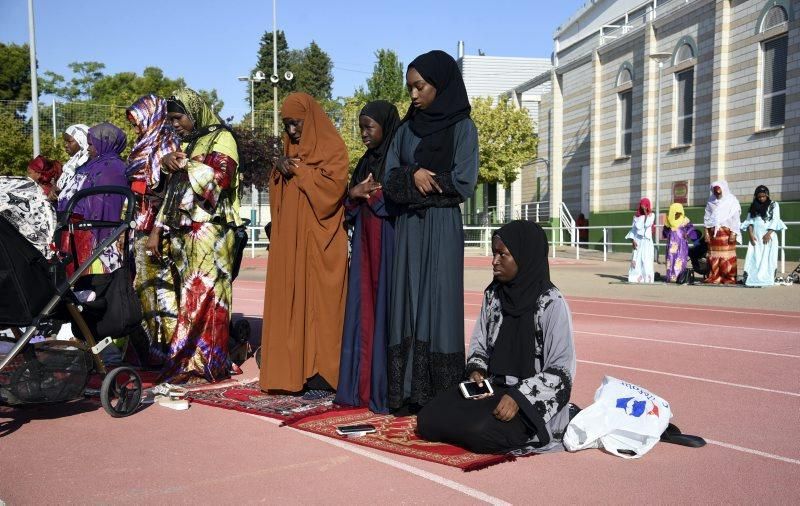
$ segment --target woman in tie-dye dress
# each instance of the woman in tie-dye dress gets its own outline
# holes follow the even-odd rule
[[[169,121],[181,139],[181,151],[168,154],[162,159],[162,168],[171,174],[167,192],[147,246],[154,256],[161,253],[159,234],[168,231],[170,239],[170,254],[178,276],[179,291],[177,327],[170,343],[168,358],[162,373],[162,381],[178,382],[217,381],[227,378],[230,373],[228,353],[229,326],[232,297],[232,280],[234,227],[240,225],[238,190],[238,158],[236,142],[230,130],[195,90],[181,89],[166,101]]]

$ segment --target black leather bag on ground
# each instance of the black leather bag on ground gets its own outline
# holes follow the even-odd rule
[[[84,307],[83,315],[91,332],[97,340],[110,336],[114,337],[127,335],[132,332],[141,324],[143,316],[141,304],[135,291],[129,269],[124,266],[111,273],[86,276],[76,284],[75,290],[93,290],[96,294],[96,300],[80,304]]]

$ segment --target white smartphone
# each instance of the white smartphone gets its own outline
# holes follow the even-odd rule
[[[463,381],[459,386],[462,393],[465,398],[469,399],[481,396],[487,394],[494,394],[493,390],[488,380],[484,380],[482,386],[475,382],[471,381]]]

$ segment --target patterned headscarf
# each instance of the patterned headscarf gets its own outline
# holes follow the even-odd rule
[[[64,189],[74,178],[77,169],[88,161],[89,157],[88,150],[88,142],[87,138],[89,127],[84,124],[75,124],[68,127],[64,133],[73,138],[81,148],[63,165],[61,177],[57,180],[57,188]]]
[[[39,185],[46,196],[49,196],[54,185],[53,180],[57,180],[61,174],[62,170],[62,166],[60,162],[56,160],[50,160],[41,155],[39,155],[31,161],[28,165],[29,170],[38,174],[37,184]]]
[[[173,130],[167,126],[167,101],[150,93],[140,98],[127,109],[127,114],[141,131],[128,157],[126,175],[130,181],[145,181],[150,188],[155,188],[159,185],[161,172],[161,161],[164,156],[179,149],[179,141]]]
[[[167,99],[167,112],[179,112],[188,116],[194,122],[194,129],[189,136],[181,139],[183,149],[192,157],[210,153],[214,151],[227,155],[239,164],[237,147],[233,135],[221,135],[225,131],[230,132],[230,128],[225,124],[200,95],[194,90],[187,88],[174,91],[173,96]]]
[[[704,226],[707,228],[716,228],[715,236],[721,227],[725,227],[735,233],[739,230],[741,226],[740,222],[741,206],[738,200],[731,192],[726,181],[720,180],[713,182],[710,186],[710,191],[709,200],[706,206],[704,216]],[[714,188],[719,188],[722,192],[721,198],[717,198],[714,192]]]

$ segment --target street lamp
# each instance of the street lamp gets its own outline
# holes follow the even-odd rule
[[[262,71],[258,70],[251,76],[239,76],[237,80],[248,82],[249,80],[250,86],[250,100],[251,112],[250,110],[251,118],[251,130],[254,130],[254,87],[255,83],[260,82],[265,80],[266,78],[265,74]]]
[[[662,52],[656,52],[649,55],[650,59],[656,62],[658,66],[657,99],[657,123],[656,160],[656,169],[655,212],[655,220],[657,224],[660,217],[660,178],[661,156],[661,113],[662,91],[661,80],[662,82],[662,70],[665,62],[672,57],[672,53]],[[659,252],[660,234],[657,232],[654,237],[656,262],[657,264],[659,260]]]

